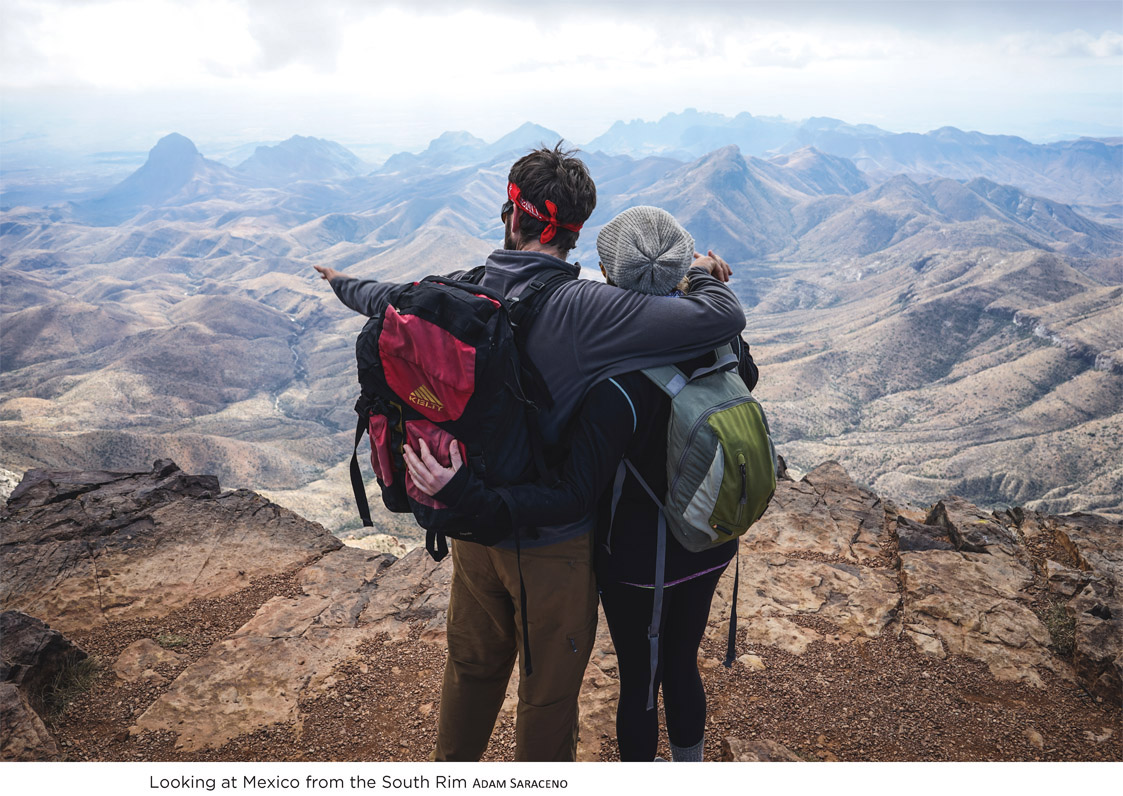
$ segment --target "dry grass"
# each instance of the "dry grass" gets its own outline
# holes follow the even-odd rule
[[[71,658],[67,665],[61,668],[53,681],[45,690],[43,697],[43,717],[48,725],[58,720],[74,700],[90,690],[107,669],[101,658],[91,656],[83,659]]]

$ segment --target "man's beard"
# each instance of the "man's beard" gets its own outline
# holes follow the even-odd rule
[[[503,247],[504,249],[513,250],[517,249],[517,243],[512,235],[511,222],[514,216],[513,212],[508,214],[504,227],[504,240]]]

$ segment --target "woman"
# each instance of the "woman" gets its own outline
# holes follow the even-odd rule
[[[594,558],[601,599],[617,655],[621,690],[617,713],[617,735],[622,760],[654,760],[658,739],[658,710],[648,709],[650,689],[662,689],[673,761],[702,761],[706,698],[697,666],[697,654],[718,579],[737,551],[736,540],[700,553],[691,553],[668,535],[656,676],[651,678],[648,633],[654,599],[656,532],[659,508],[621,460],[628,459],[657,496],[666,493],[666,457],[670,399],[640,371],[607,379],[590,389],[570,431],[570,452],[558,483],[517,485],[500,490],[487,490],[461,463],[458,445],[450,446],[451,467],[440,466],[422,442],[421,451],[404,451],[409,474],[419,488],[446,504],[467,512],[495,516],[500,523],[521,527],[579,519],[599,496]],[[679,296],[694,254],[694,240],[668,212],[652,207],[635,207],[621,213],[601,230],[597,242],[602,271],[611,285],[656,295]],[[739,356],[739,371],[751,391],[758,372],[739,337],[732,343]],[[687,373],[706,364],[712,354],[679,365]]]

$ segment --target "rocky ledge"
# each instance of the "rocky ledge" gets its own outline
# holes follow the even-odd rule
[[[402,556],[345,546],[322,527],[247,490],[223,492],[213,477],[188,475],[166,460],[145,473],[29,471],[0,513],[2,641],[3,758],[101,760],[426,759],[435,732],[451,563],[433,563],[421,548]],[[745,760],[1118,759],[1123,646],[1123,544],[1120,525],[1094,515],[1044,516],[1018,509],[995,514],[951,496],[925,511],[892,506],[854,483],[839,465],[828,461],[799,481],[783,480],[767,513],[745,536],[739,555],[738,660],[730,670],[718,665],[728,628],[733,567],[720,583],[701,653],[710,707],[707,757]],[[580,758],[613,760],[616,662],[603,617],[582,693]],[[509,760],[513,743],[514,681],[488,755]],[[86,673],[79,687],[64,687],[76,669]]]

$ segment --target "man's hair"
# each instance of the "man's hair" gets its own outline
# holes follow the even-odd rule
[[[545,201],[550,200],[557,205],[557,219],[560,223],[583,224],[593,212],[596,204],[596,192],[595,185],[584,163],[574,156],[576,150],[564,150],[560,141],[553,148],[543,147],[533,151],[521,158],[511,167],[508,179],[519,187],[522,196],[542,212],[546,210]],[[523,239],[539,239],[547,225],[525,212],[519,211],[518,216],[519,232]],[[579,233],[558,227],[555,237],[548,244],[555,247],[565,254],[576,246]]]

